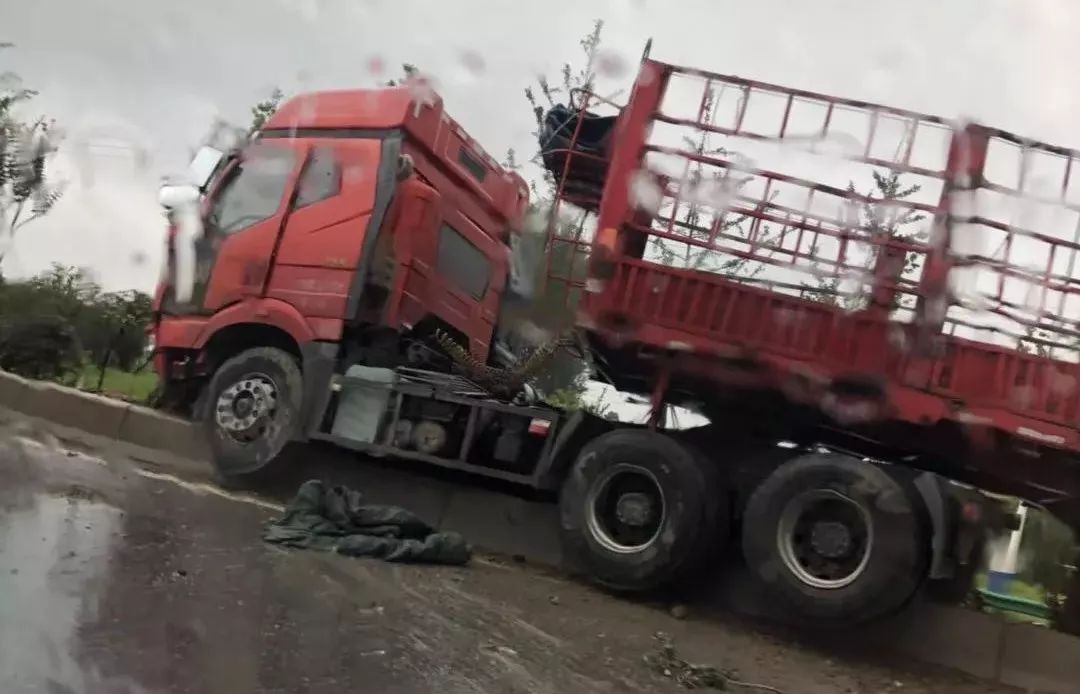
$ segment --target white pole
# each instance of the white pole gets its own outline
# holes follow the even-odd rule
[[[1019,527],[1007,535],[1000,536],[992,545],[992,551],[989,569],[989,577],[988,588],[991,592],[1008,593],[1012,581],[1018,572],[1019,552],[1028,509],[1026,505],[1018,504],[1017,513],[1019,520]]]

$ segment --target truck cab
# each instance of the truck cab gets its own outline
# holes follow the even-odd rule
[[[428,338],[442,330],[482,363],[491,359],[498,311],[510,272],[509,230],[518,226],[528,205],[528,189],[523,178],[502,168],[444,110],[440,97],[428,92],[421,101],[410,87],[311,93],[292,98],[243,147],[227,153],[201,152],[196,162],[202,171],[186,210],[171,209],[167,266],[154,301],[155,367],[172,395],[188,404],[221,362],[252,346],[273,346],[295,356],[306,379],[355,363],[426,366],[438,357]]]

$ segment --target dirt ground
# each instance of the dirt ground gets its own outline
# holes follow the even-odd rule
[[[734,617],[672,614],[671,606],[620,600],[550,571],[491,556],[478,556],[465,568],[410,566],[278,548],[260,542],[261,527],[279,508],[276,500],[226,492],[205,484],[145,469],[130,459],[69,450],[54,440],[8,426],[0,435],[0,692],[90,693],[195,692],[499,692],[679,692],[681,686],[643,661],[657,650],[656,632],[669,634],[683,659],[716,667],[738,681],[766,685],[765,689],[730,684],[730,691],[779,691],[789,694],[908,692],[1011,692],[956,674],[891,660],[889,654],[857,660],[765,632]]]

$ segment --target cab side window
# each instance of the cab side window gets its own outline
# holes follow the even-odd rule
[[[294,156],[291,150],[278,147],[256,145],[228,172],[226,180],[218,191],[209,218],[214,232],[225,235],[235,233],[273,216],[279,208],[295,162]]]
[[[299,208],[325,200],[338,194],[341,188],[341,168],[333,149],[328,147],[316,147],[299,180],[295,207]]]
[[[482,299],[487,291],[492,266],[486,255],[459,232],[445,223],[440,230],[438,246],[437,268],[439,273],[451,283],[476,300]]]

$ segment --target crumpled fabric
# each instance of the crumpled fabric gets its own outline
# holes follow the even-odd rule
[[[386,561],[459,565],[467,563],[471,555],[471,547],[460,534],[453,532],[438,532],[410,511],[397,506],[364,504],[361,492],[342,486],[326,487],[320,480],[310,480],[302,484],[281,517],[268,524],[263,535],[264,541],[284,546],[335,552],[348,556],[380,558]]]

